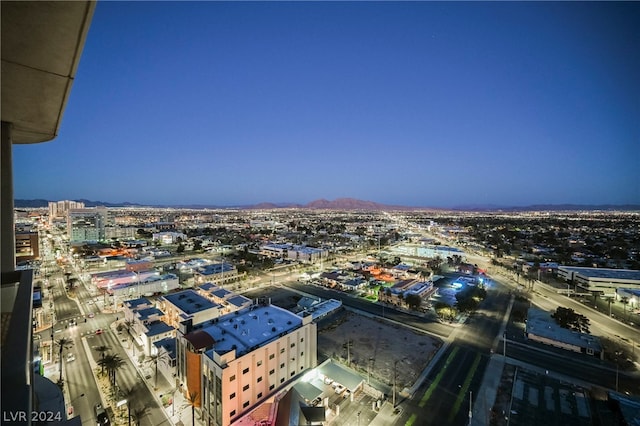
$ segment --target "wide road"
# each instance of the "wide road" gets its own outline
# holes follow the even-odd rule
[[[116,354],[125,361],[124,365],[116,372],[116,381],[121,392],[122,398],[127,397],[131,404],[130,408],[133,416],[138,415],[140,419],[138,424],[142,426],[150,425],[155,426],[162,424],[170,424],[164,413],[145,383],[145,378],[141,377],[136,369],[131,362],[122,345],[124,340],[127,342],[126,331],[119,334],[106,327],[102,334],[86,337],[88,345],[91,349],[91,355],[96,363],[100,358],[100,353],[94,349],[103,345],[109,347],[108,354]],[[153,387],[153,378],[150,378],[151,382],[149,384]]]
[[[561,354],[518,342],[508,341],[506,350],[509,358],[513,358],[531,365],[539,367],[552,372],[576,379],[587,384],[591,384],[609,389],[616,390],[616,374],[618,378],[618,391],[627,392],[634,395],[640,395],[640,382],[636,374],[617,370],[603,361],[595,360],[591,361],[579,359],[579,355],[572,356],[568,354]]]

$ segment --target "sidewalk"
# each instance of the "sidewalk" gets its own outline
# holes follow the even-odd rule
[[[158,368],[157,388],[154,386],[155,382],[155,366],[148,365],[138,363],[138,357],[143,354],[143,350],[138,344],[135,339],[127,338],[128,346],[119,338],[124,351],[130,360],[141,379],[152,394],[165,415],[168,423],[177,426],[192,425],[191,408],[188,404],[182,392],[169,382]],[[199,420],[200,413],[196,409],[195,418],[195,424],[199,425],[203,423]],[[118,321],[115,321],[110,327],[116,332]],[[165,407],[163,400],[171,401]]]

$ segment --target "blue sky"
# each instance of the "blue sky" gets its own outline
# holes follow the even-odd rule
[[[640,203],[640,25],[640,3],[555,2],[100,2],[97,6],[58,137],[50,143],[14,147],[15,198],[79,199],[150,204],[205,204],[225,206],[268,202],[299,202],[347,197],[408,206],[441,207],[486,204],[518,206],[541,203],[609,204]]]

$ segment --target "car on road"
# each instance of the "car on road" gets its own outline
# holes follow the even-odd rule
[[[103,333],[103,330],[101,329],[96,329],[95,331],[95,335],[99,335]]]
[[[72,353],[68,353],[66,358],[67,362],[71,362],[75,360],[76,359],[74,354]]]
[[[110,424],[110,420],[105,410],[102,405],[102,404],[99,403],[94,406],[94,410],[96,415],[97,425],[100,426],[109,426]]]
[[[94,318],[95,314],[92,312],[87,315],[89,319],[90,318]]]

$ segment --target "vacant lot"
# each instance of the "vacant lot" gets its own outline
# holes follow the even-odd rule
[[[411,386],[442,344],[441,340],[385,321],[364,316],[342,309],[341,311],[323,320],[318,323],[318,358],[320,362],[327,358],[338,360],[361,372],[365,378],[369,371],[372,378],[391,386],[393,382],[394,366],[396,362],[396,384],[398,389]],[[285,288],[264,288],[245,293],[245,296],[252,298],[263,297],[270,297],[272,304],[292,310],[300,298],[298,294]]]
[[[329,319],[321,322],[318,327],[318,351],[320,360],[330,357],[339,360],[366,375],[369,370],[373,378],[389,385],[393,384],[394,365],[397,361],[396,370],[396,384],[399,390],[412,385],[420,373],[426,366],[442,343],[439,339],[376,319],[367,317],[344,310]]]

